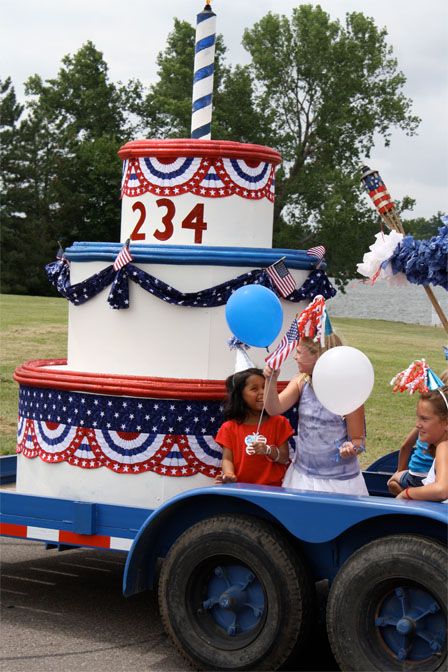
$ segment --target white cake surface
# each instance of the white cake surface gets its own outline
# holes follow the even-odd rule
[[[49,464],[38,459],[28,459],[21,455],[17,455],[17,479],[16,490],[20,493],[109,504],[121,504],[129,506],[138,506],[153,509],[158,508],[163,502],[188,489],[213,485],[213,479],[200,474],[184,478],[169,478],[150,472],[139,474],[118,474],[108,469],[103,468],[92,470],[76,468],[65,462]]]
[[[206,308],[183,307],[170,304],[153,296],[134,283],[129,282],[130,308],[123,310],[113,310],[107,302],[108,288],[81,306],[69,306],[68,355],[68,367],[75,371],[212,380],[224,379],[234,370],[235,354],[226,343],[232,336],[225,318],[225,306]],[[239,267],[138,264],[146,271],[181,291],[191,292],[210,287],[234,278],[253,269]],[[80,282],[108,265],[101,262],[78,262],[71,265],[71,282]],[[291,324],[297,311],[305,305],[282,301],[284,315],[283,326],[278,339]],[[268,352],[262,348],[252,348],[247,352],[255,364],[262,367]],[[282,380],[293,374],[295,363],[289,360],[282,370]],[[307,271],[291,270],[299,287],[307,277]]]

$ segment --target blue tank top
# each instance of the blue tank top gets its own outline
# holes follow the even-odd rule
[[[417,439],[414,449],[408,464],[408,470],[416,474],[427,474],[429,471],[433,462],[433,457],[428,450],[428,444]]]
[[[342,459],[339,455],[339,448],[343,442],[348,440],[346,422],[342,417],[331,412],[323,407],[316,397],[310,384],[306,382],[303,387],[298,406],[298,421],[297,444],[294,466],[299,472],[315,478],[344,480],[356,477],[360,471],[357,457]]]

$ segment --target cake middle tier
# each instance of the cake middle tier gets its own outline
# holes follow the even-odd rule
[[[223,379],[234,371],[235,354],[226,343],[232,335],[225,320],[225,300],[216,306],[216,295],[230,295],[229,288],[241,276],[249,275],[238,281],[239,285],[258,283],[263,270],[282,257],[300,289],[317,261],[302,251],[277,249],[170,246],[131,246],[132,264],[126,267],[129,296],[126,309],[114,310],[108,301],[110,286],[80,305],[69,305],[68,368],[77,371],[180,378]],[[113,262],[120,248],[119,244],[97,243],[76,243],[64,253],[70,264],[70,284],[80,283],[100,272]],[[280,338],[304,304],[282,299],[284,319]],[[267,353],[264,348],[251,348],[249,354],[255,364],[262,366]],[[293,361],[283,371],[282,379],[292,374],[295,369]],[[140,284],[131,280],[143,270],[145,282],[139,277]],[[113,287],[112,292],[121,290]]]

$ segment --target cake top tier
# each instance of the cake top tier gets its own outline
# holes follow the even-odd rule
[[[275,187],[275,170],[282,158],[277,151],[266,146],[227,141],[191,139],[152,139],[131,141],[120,149],[119,154],[123,161],[121,241],[129,240],[138,244],[153,244],[264,247],[272,246],[273,210]]]

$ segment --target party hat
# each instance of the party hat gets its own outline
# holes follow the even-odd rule
[[[300,338],[311,338],[315,341],[319,341],[323,348],[325,344],[325,336],[333,333],[326,306],[324,297],[318,294],[313,300],[299,315],[297,319],[298,330]]]
[[[333,332],[333,331],[330,319],[328,314],[326,311],[325,330],[325,336],[330,336]]]
[[[417,392],[422,393],[439,389],[445,385],[433,370],[429,368],[424,359],[413,361],[406,369],[396,374],[390,382],[393,387],[393,392],[402,392],[406,391],[410,394]]]
[[[246,351],[251,347],[244,343],[235,337],[233,337],[227,341],[230,349],[236,352],[234,373],[239,373],[237,372],[243,371],[249,368],[254,368],[255,366],[248,355]]]

